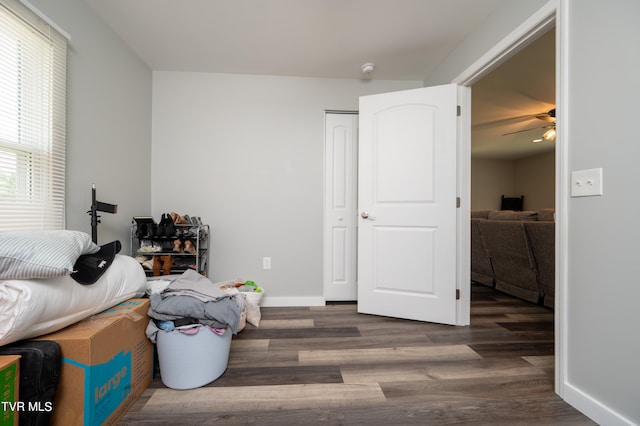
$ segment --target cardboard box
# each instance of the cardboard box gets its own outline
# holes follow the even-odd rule
[[[44,340],[54,340],[61,346],[62,360],[61,376],[54,404],[53,424],[63,426],[116,424],[152,381],[153,365],[153,347],[145,333],[149,320],[147,313],[149,306],[149,299],[131,299],[60,331],[38,338]]]
[[[19,365],[20,355],[4,355],[0,357],[0,400],[2,407],[0,422],[0,426],[17,426],[18,424],[20,407],[18,406],[19,396],[19,377],[20,379]]]

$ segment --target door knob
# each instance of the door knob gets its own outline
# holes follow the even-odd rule
[[[365,211],[364,210],[361,214],[361,216],[363,219],[367,219],[369,217],[369,213]]]

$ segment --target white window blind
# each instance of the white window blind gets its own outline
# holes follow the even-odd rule
[[[65,229],[65,206],[66,67],[67,39],[54,28],[17,0],[0,0],[0,230],[40,230]]]

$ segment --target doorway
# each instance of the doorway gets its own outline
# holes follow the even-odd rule
[[[555,28],[551,28],[524,47],[473,85],[471,148],[472,279],[509,295],[535,303],[539,297],[546,307],[553,307],[554,297],[553,257],[555,248],[552,216],[555,208],[555,138],[550,132],[555,130]],[[513,229],[508,232],[501,222],[486,222],[487,213],[504,209],[499,200],[506,195],[520,198],[524,195],[523,220],[531,220],[531,215],[539,213],[539,219],[547,223],[527,224],[519,230]],[[508,245],[511,249],[506,252],[501,249]],[[527,252],[532,256],[527,261]]]
[[[496,68],[503,62],[555,26],[555,56],[556,60],[554,78],[556,84],[555,95],[556,104],[559,112],[558,119],[562,121],[562,111],[567,79],[567,26],[558,13],[558,2],[549,2],[530,17],[510,34],[502,40],[454,79],[454,83],[464,85],[469,87]],[[567,134],[559,127],[555,151],[555,228],[556,232],[555,245],[555,286],[554,337],[555,392],[562,397],[565,393],[566,355],[567,342],[565,330],[566,322],[563,306],[566,302],[564,296],[564,282],[565,270],[563,262],[567,255],[566,215],[568,179],[565,174],[568,169],[566,147],[561,138]],[[470,146],[462,148],[470,157]],[[459,176],[463,175],[467,168],[459,172]],[[470,194],[470,184],[465,193]],[[461,258],[466,255],[461,253]]]

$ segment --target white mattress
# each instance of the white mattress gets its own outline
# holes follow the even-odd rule
[[[35,337],[56,331],[131,298],[140,297],[144,294],[146,286],[146,276],[139,262],[129,256],[117,255],[112,264],[100,279],[92,285],[81,285],[69,276],[47,279],[23,280],[8,280],[0,281],[0,346],[23,339]]]

